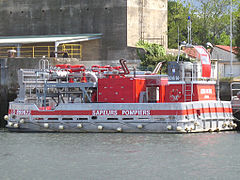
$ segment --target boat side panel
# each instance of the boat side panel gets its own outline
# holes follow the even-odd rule
[[[210,101],[208,102],[176,103],[164,103],[158,104],[154,103],[148,104],[144,103],[140,104],[118,104],[114,103],[92,104],[62,104],[54,110],[43,111],[37,110],[35,105],[32,104],[26,105],[17,104],[11,103],[10,116],[11,127],[8,123],[9,128],[13,129],[15,123],[15,130],[20,129],[42,131],[54,131],[77,132],[116,132],[120,131],[129,132],[186,132],[200,132],[212,130],[228,130],[233,128],[231,127],[227,128],[225,124],[229,125],[232,119],[231,112],[231,106],[230,102],[224,102]],[[27,113],[13,114],[16,112],[24,112],[24,107]]]

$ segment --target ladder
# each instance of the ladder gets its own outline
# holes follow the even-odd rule
[[[185,83],[184,100],[186,102],[192,102],[193,96],[193,88],[194,72],[194,67],[192,66],[191,70],[192,71],[187,73],[191,73],[187,75],[189,76],[186,76],[186,71],[184,74],[185,78],[183,79],[185,79]]]
[[[184,95],[185,99],[185,102],[192,102],[193,90],[193,82],[191,81],[190,83],[186,83],[185,86],[185,97]]]

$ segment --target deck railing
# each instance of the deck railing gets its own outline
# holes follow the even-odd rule
[[[9,57],[9,50],[15,50],[16,52],[14,56],[17,57],[17,56],[22,57],[34,58],[39,57],[44,57],[42,56],[49,57],[54,57],[55,55],[55,46],[23,46],[19,47],[13,46],[2,46],[4,47],[0,47],[0,58],[4,58]],[[58,46],[58,57],[62,57],[77,58],[82,59],[82,45],[80,44],[63,44]]]

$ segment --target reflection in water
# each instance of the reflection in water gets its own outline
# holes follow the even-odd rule
[[[26,179],[119,179],[194,179],[213,179],[238,178],[240,166],[239,159],[240,140],[239,133],[235,132],[215,133],[183,134],[132,134],[114,133],[110,134],[106,133],[98,134],[91,133],[87,134],[43,133],[14,133],[2,132],[0,135],[0,160],[1,164],[0,171],[1,179]]]

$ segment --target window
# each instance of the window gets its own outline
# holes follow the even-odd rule
[[[48,118],[48,120],[58,120],[58,118]]]
[[[77,118],[77,120],[88,120],[88,118]]]
[[[107,120],[118,120],[118,118],[107,118]]]
[[[124,118],[121,120],[133,120],[135,118]]]
[[[62,118],[62,120],[73,120],[73,118]]]

